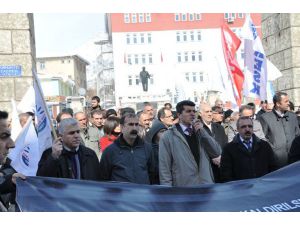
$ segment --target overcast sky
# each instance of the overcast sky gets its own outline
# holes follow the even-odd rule
[[[83,14],[81,13],[66,13],[62,14],[34,13],[35,38],[36,44],[36,51],[37,57],[61,55],[65,55],[79,47],[90,39],[94,37],[105,30],[104,18],[104,14],[88,13]]]

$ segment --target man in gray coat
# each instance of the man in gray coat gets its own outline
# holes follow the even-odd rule
[[[260,117],[260,121],[264,132],[267,139],[272,148],[274,153],[276,166],[279,168],[283,167],[288,164],[288,154],[290,150],[292,142],[296,136],[300,134],[297,117],[293,112],[288,111],[289,107],[289,98],[287,94],[283,92],[277,92],[273,98],[274,107],[272,111],[265,113]]]
[[[249,105],[242,105],[239,110],[240,117],[250,117],[253,121],[253,132],[257,138],[267,141],[266,140],[261,124],[258,120],[254,120],[254,116],[255,112],[253,107]],[[228,142],[231,142],[238,133],[237,126],[237,121],[234,121],[230,122],[228,130]]]
[[[204,130],[203,125],[200,121],[194,122],[196,116],[195,105],[192,101],[185,100],[177,104],[176,110],[179,117],[179,123],[174,125],[167,131],[162,136],[159,143],[159,167],[160,185],[176,186],[190,186],[204,184],[214,183],[213,173],[210,164],[210,158],[218,158],[221,153],[221,148],[217,142]],[[214,162],[218,165],[219,161]]]

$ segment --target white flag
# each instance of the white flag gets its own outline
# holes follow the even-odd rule
[[[242,31],[242,37],[244,40],[245,65],[245,69],[244,73],[245,77],[244,84],[244,96],[248,97],[257,98],[261,100],[267,100],[267,63],[266,58],[262,44],[260,38],[257,33],[257,31],[249,15],[247,15]]]
[[[20,134],[15,143],[15,148],[10,150],[10,152],[8,156],[12,161],[11,162],[11,166],[18,172],[23,174],[27,176],[35,176],[37,171],[38,165],[41,155],[39,149],[39,145],[37,135],[32,121],[32,117],[29,117],[29,118],[26,124],[23,128]]]
[[[36,108],[35,112],[36,120],[36,126],[38,135],[39,143],[39,148],[41,153],[48,148],[52,146],[52,144],[51,127],[50,122],[46,113],[47,108],[45,108],[45,106],[42,93],[40,93],[41,88],[37,88],[42,86],[36,82],[39,82],[37,76],[35,80],[34,78],[34,82],[35,102]]]
[[[19,118],[17,110],[16,104],[14,100],[15,99],[11,99],[12,108],[12,112],[11,117],[12,117],[11,126],[11,138],[15,141],[18,136],[20,133],[22,129]]]
[[[268,81],[273,81],[282,76],[283,76],[280,70],[271,62],[267,59],[267,65],[268,77]]]
[[[17,107],[18,112],[21,113],[30,112],[34,113],[35,111],[35,95],[34,91],[33,86],[30,86],[25,94],[19,103]]]

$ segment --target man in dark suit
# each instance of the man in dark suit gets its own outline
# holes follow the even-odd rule
[[[276,169],[273,152],[271,146],[265,141],[258,138],[253,133],[253,120],[249,117],[240,117],[237,122],[238,134],[234,137],[233,141],[229,143],[224,147],[221,158],[221,169],[220,167],[221,177],[222,181],[226,182],[236,180],[255,178],[260,177]]]
[[[143,91],[147,92],[148,90],[148,79],[150,79],[150,75],[145,69],[145,67],[142,67],[142,71],[140,73],[140,78],[142,83],[143,89]]]

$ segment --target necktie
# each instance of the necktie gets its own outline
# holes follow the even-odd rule
[[[193,129],[190,127],[186,128],[185,130],[188,134],[190,137],[192,135]]]
[[[243,143],[247,146],[247,150],[250,151],[251,151],[251,142],[249,141],[243,141]]]

